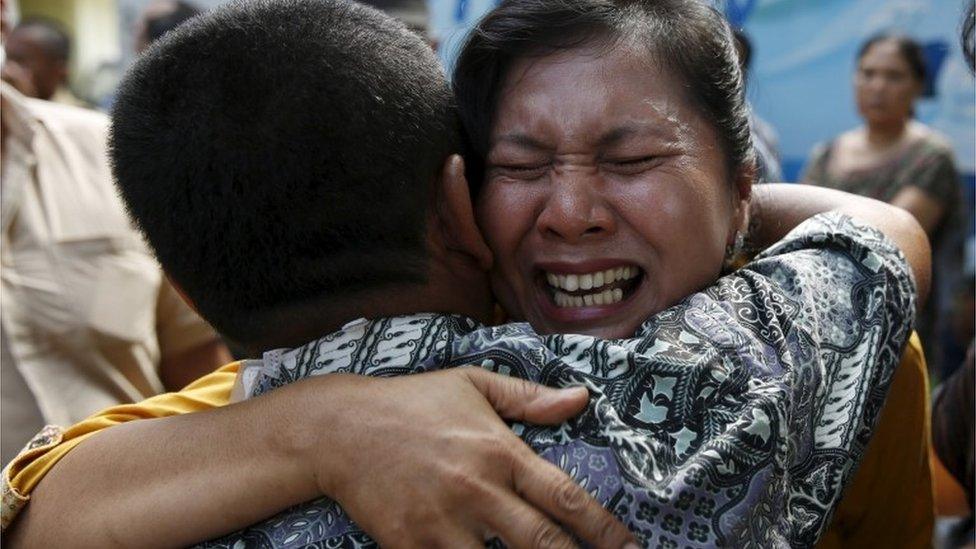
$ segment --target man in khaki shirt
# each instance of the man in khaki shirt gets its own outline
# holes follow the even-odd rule
[[[32,97],[80,107],[90,106],[74,95],[68,87],[69,73],[69,60],[71,49],[71,41],[65,29],[58,23],[41,17],[20,22],[4,39],[5,64],[15,63],[23,69],[28,85],[19,87],[18,91]]]
[[[70,425],[107,406],[140,400],[166,390],[174,390],[229,361],[231,356],[210,327],[191,310],[167,281],[137,231],[131,225],[114,188],[106,153],[107,118],[95,112],[24,97],[6,83],[0,83],[3,149],[0,184],[0,220],[2,224],[0,306],[2,325],[0,399],[1,458],[4,464],[45,424]]]

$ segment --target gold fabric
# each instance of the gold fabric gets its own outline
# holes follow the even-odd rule
[[[2,519],[0,531],[4,530],[28,502],[33,489],[56,463],[78,444],[92,435],[108,427],[133,420],[157,418],[194,412],[216,408],[227,404],[230,398],[230,392],[237,376],[239,363],[235,362],[225,366],[195,381],[179,392],[161,394],[138,403],[111,407],[67,429],[51,426],[46,426],[0,474],[0,494],[2,498]]]
[[[869,547],[902,548],[931,547],[934,522],[933,496],[929,457],[931,438],[929,415],[929,386],[926,362],[918,335],[912,334],[891,386],[876,429],[853,481],[847,488],[829,527],[817,545],[818,549],[863,548]]]

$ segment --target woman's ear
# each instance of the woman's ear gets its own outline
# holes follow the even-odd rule
[[[749,222],[749,215],[751,200],[752,186],[756,176],[756,168],[754,164],[750,164],[739,169],[735,178],[733,190],[733,216],[727,241],[729,245],[733,244],[736,238],[737,232],[747,237]]]
[[[477,225],[468,183],[465,176],[464,162],[460,155],[454,154],[446,158],[435,192],[436,205],[434,209],[437,219],[436,225],[440,231],[439,237],[447,250],[459,252],[472,257],[483,271],[488,271],[493,263],[493,255],[486,243]]]

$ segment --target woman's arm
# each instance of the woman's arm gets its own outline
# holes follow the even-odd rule
[[[907,211],[913,215],[928,235],[932,235],[941,222],[945,211],[943,204],[933,198],[924,190],[915,186],[907,186],[898,192],[892,199],[890,203]]]
[[[960,199],[960,180],[951,152],[947,145],[936,141],[935,145],[926,149],[924,156],[903,176],[908,183],[895,194],[890,203],[911,212],[929,235],[933,235],[942,223],[946,215]]]
[[[500,419],[555,424],[578,413],[588,402],[585,389],[556,390],[476,369],[461,368],[389,379],[334,375],[300,381],[255,399],[207,411],[123,424],[100,432],[83,441],[55,465],[35,489],[30,502],[3,540],[12,546],[49,547],[180,546],[208,539],[250,525],[287,507],[326,494],[340,502],[353,519],[383,545],[481,546],[490,532],[513,546],[535,546],[546,540],[570,545],[572,541],[556,523],[597,547],[621,547],[632,538],[625,528],[561,470],[535,455]]]
[[[917,286],[917,308],[922,308],[928,294],[930,283],[930,248],[925,232],[914,217],[905,210],[876,200],[829,189],[807,185],[789,184],[767,184],[754,186],[750,218],[750,227],[748,241],[753,247],[761,249],[769,246],[781,239],[794,228],[814,215],[831,211],[836,211],[850,216],[879,230],[895,243],[905,256],[914,275]]]

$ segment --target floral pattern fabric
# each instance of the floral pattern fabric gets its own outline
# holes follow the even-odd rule
[[[915,285],[902,254],[878,232],[839,214],[825,214],[809,220],[745,267],[649,319],[630,340],[604,340],[578,335],[539,336],[526,323],[484,327],[461,317],[428,314],[352,323],[341,330],[295,350],[268,352],[244,390],[251,397],[309,376],[341,372],[375,376],[403,375],[469,364],[552,386],[585,385],[591,393],[590,405],[580,416],[556,428],[515,424],[514,431],[542,457],[558,465],[625,523],[646,547],[810,547],[816,542],[866,446],[912,324]],[[371,547],[376,545],[333,501],[325,498],[294,507],[247,529],[207,543],[204,547]]]

